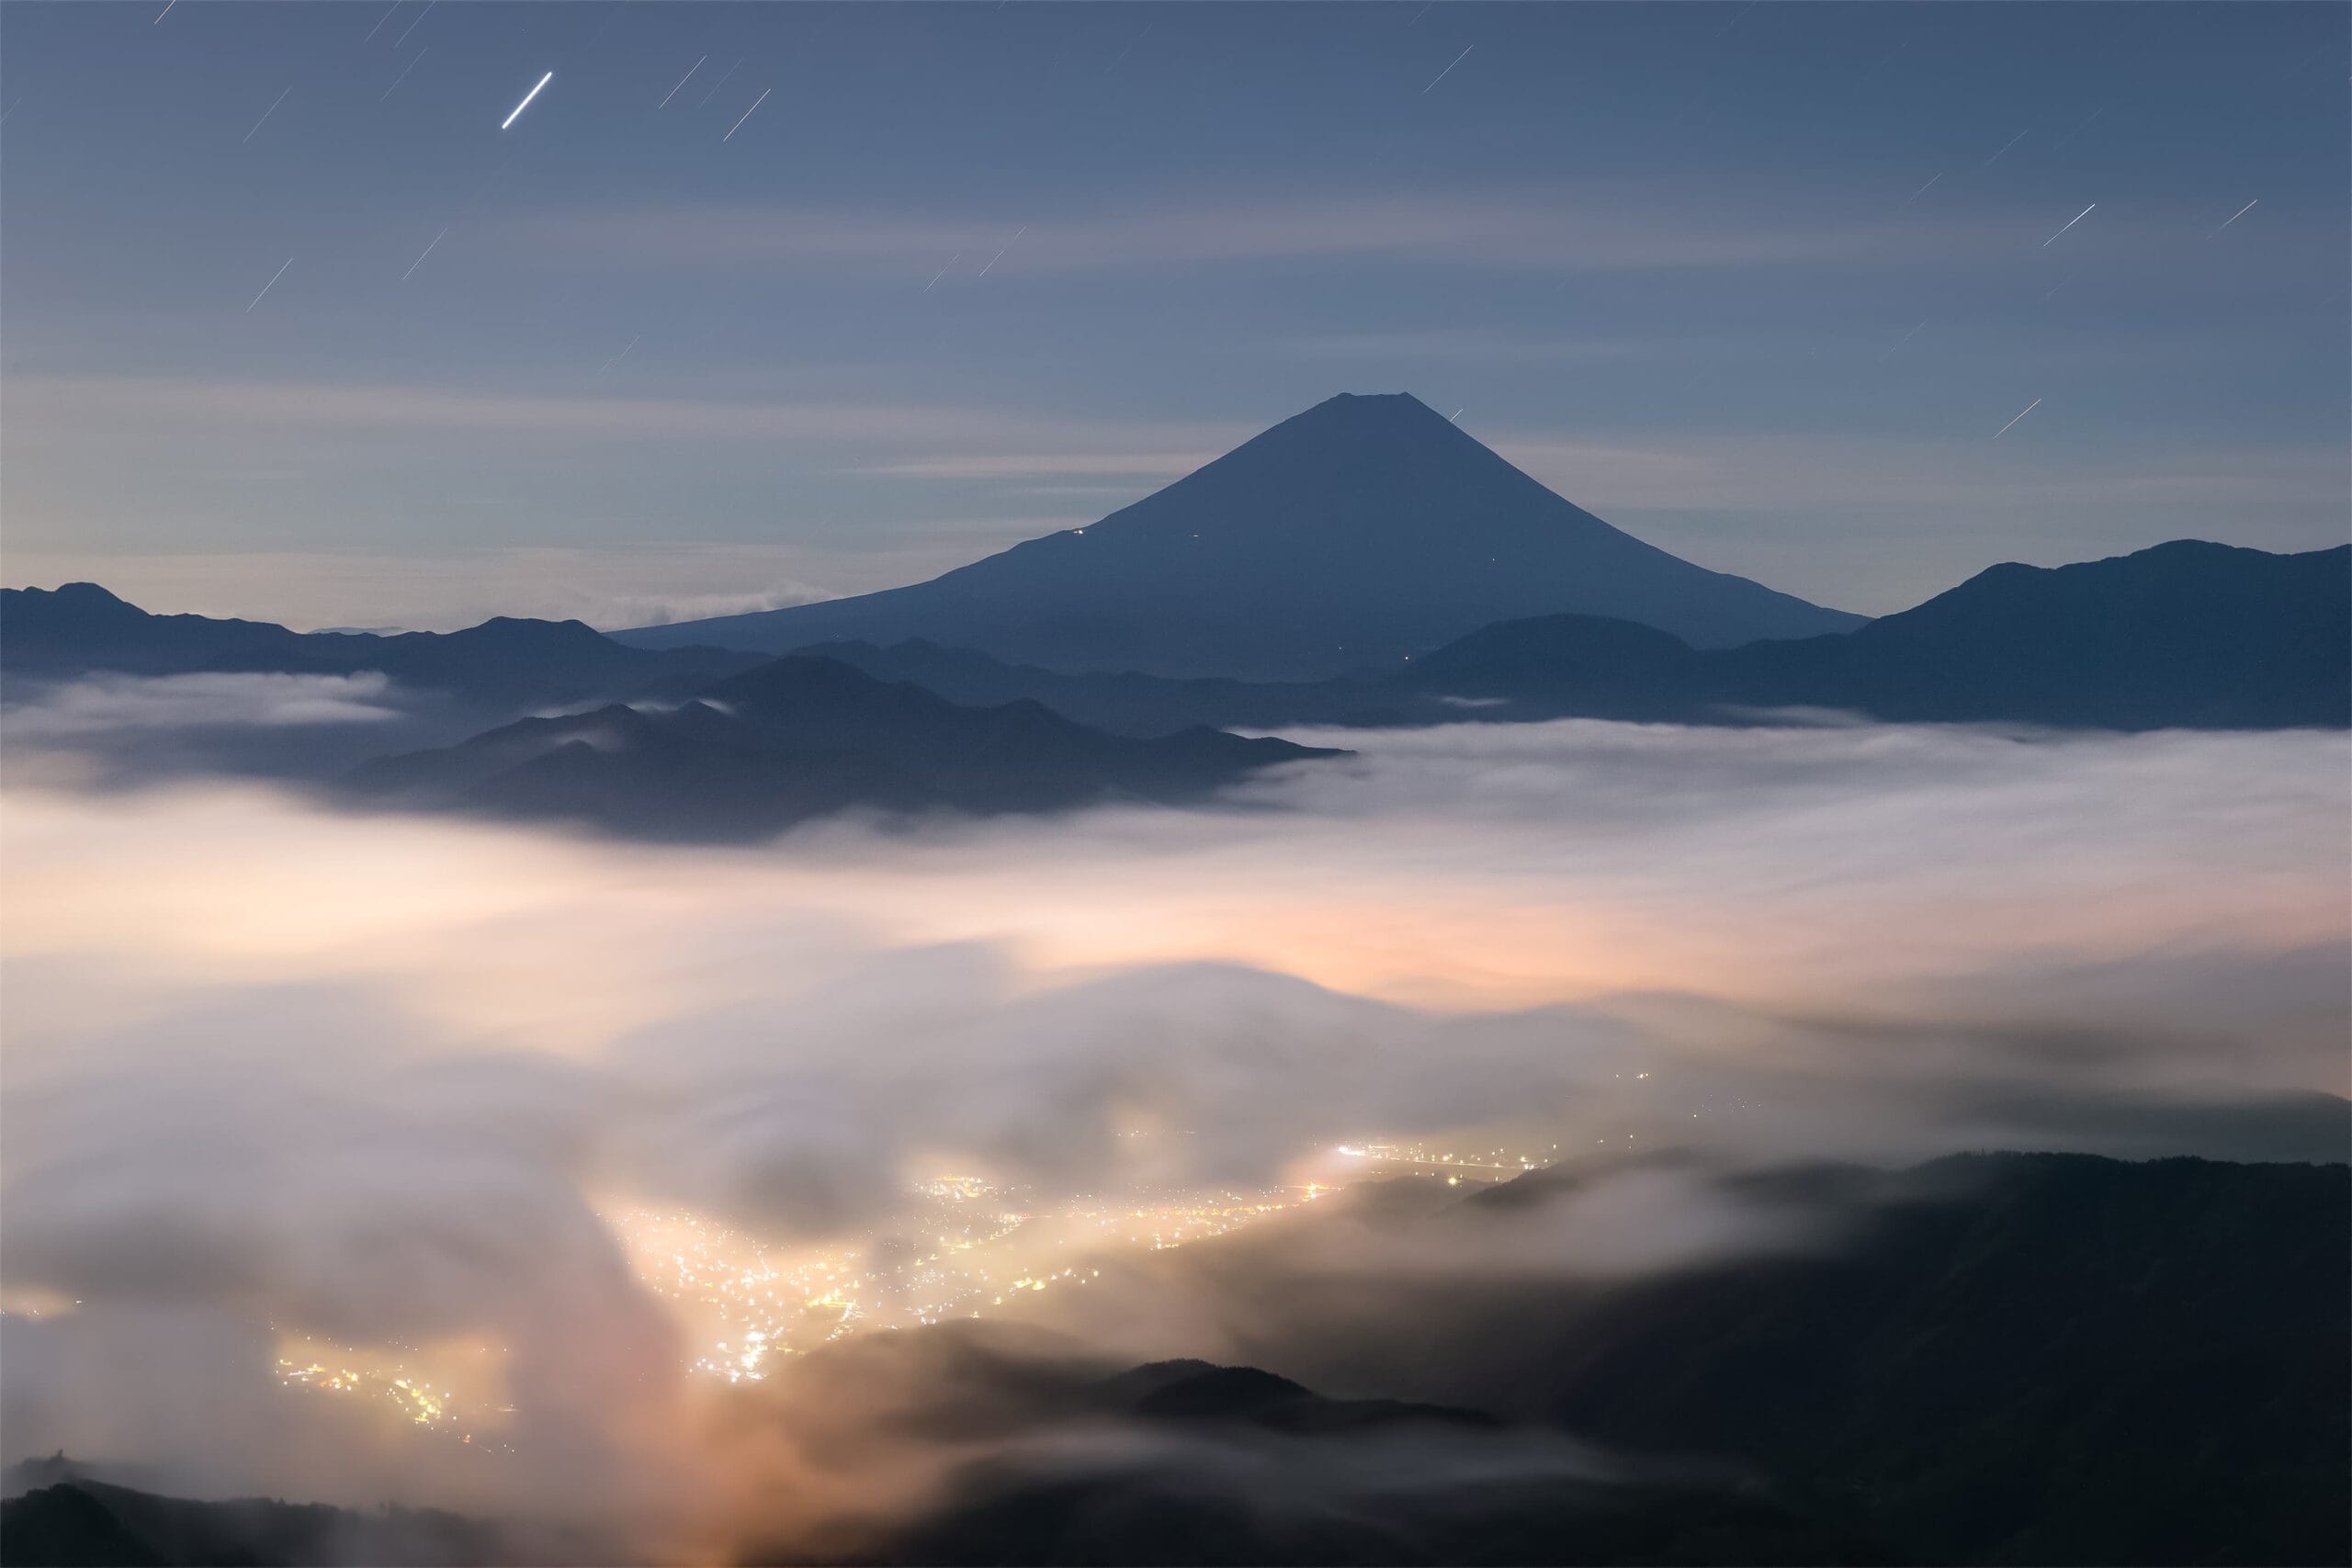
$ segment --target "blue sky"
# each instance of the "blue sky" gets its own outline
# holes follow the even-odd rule
[[[2004,558],[2057,563],[2190,535],[2289,549],[2346,536],[2346,10],[2294,5],[1143,5],[237,4],[16,4],[0,10],[0,570],[12,584],[92,576],[161,607],[334,624],[452,625],[506,608],[618,624],[888,586],[1118,507],[1278,419],[1339,390],[1412,390],[1576,502],[1689,558],[1865,613],[1897,609]],[[510,130],[499,123],[546,71],[555,78]]]

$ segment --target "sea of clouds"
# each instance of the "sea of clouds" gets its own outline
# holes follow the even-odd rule
[[[1357,754],[1270,775],[1210,810],[1107,809],[1058,819],[818,824],[750,849],[666,849],[435,818],[337,814],[292,791],[187,773],[90,788],[71,767],[15,766],[0,806],[0,1291],[22,1308],[0,1323],[0,1459],[64,1451],[133,1466],[184,1492],[429,1503],[595,1527],[629,1551],[694,1551],[935,1482],[945,1451],[884,1440],[888,1397],[754,1414],[686,1381],[676,1323],[636,1279],[598,1211],[616,1198],[686,1207],[782,1241],[887,1232],[916,1172],[950,1163],[1042,1194],[1278,1179],[1329,1169],[1335,1144],[1502,1132],[1611,1173],[1574,1204],[1487,1239],[1464,1232],[1437,1250],[1306,1228],[1290,1256],[1387,1272],[1638,1274],[1757,1248],[1835,1245],[1836,1216],[1759,1211],[1635,1157],[1671,1148],[1740,1165],[1831,1156],[1894,1165],[1984,1146],[2290,1159],[2342,1157],[2352,884],[2346,739],[2340,733],[2042,735],[1928,726],[1706,729],[1576,722],[1303,736]],[[289,1407],[270,1359],[288,1330],[364,1346],[495,1344],[515,1409],[513,1461],[486,1471],[325,1399]],[[1159,1288],[1056,1319],[1063,1355],[1234,1354],[1243,1298]],[[109,686],[13,708],[0,726],[19,763],[159,723],[149,694]],[[361,728],[381,689],[230,688],[202,690],[207,724]],[[847,1423],[876,1445],[863,1467],[808,1463]],[[935,1388],[896,1359],[860,1386]]]

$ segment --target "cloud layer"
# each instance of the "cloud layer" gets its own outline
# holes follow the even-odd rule
[[[1679,1146],[1739,1163],[1833,1154],[1895,1161],[1990,1144],[2305,1158],[2341,1133],[2347,909],[2341,735],[2052,737],[1924,728],[1724,732],[1573,723],[1346,737],[1361,761],[1283,777],[1222,812],[1102,812],[1052,825],[821,826],[749,852],[648,850],[428,820],[336,818],[256,788],[170,788],[96,797],[23,785],[0,812],[8,1011],[0,1197],[11,1301],[4,1397],[9,1444],[162,1465],[186,1486],[429,1501],[625,1526],[650,1541],[784,1475],[834,1509],[873,1503],[743,1433],[684,1371],[673,1310],[637,1280],[601,1214],[616,1201],[713,1216],[780,1246],[896,1235],[923,1171],[972,1169],[1048,1205],[1080,1194],[1340,1179],[1342,1142],[1476,1138],[1590,1160]],[[1499,1245],[1382,1251],[1309,1227],[1295,1253],[1404,1275],[1648,1272],[1751,1248],[1835,1244],[1814,1218],[1757,1211],[1670,1171],[1633,1171]],[[277,1390],[269,1356],[289,1331],[380,1352],[485,1357],[483,1404],[512,1404],[512,1461],[489,1467]],[[1065,1323],[1081,1344],[1216,1354],[1231,1328],[1178,1311],[1148,1325],[1105,1300]]]

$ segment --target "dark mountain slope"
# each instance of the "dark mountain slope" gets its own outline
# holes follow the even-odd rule
[[[56,589],[0,589],[0,667],[12,674],[78,674],[95,671],[163,674],[217,670],[273,670],[286,668],[300,657],[300,635],[275,624],[189,615],[154,615],[89,582],[69,582]]]
[[[2352,720],[2352,547],[2286,556],[2198,541],[2177,541],[2126,556],[2045,570],[2007,562],[1916,607],[1842,635],[1691,653],[1646,630],[1623,626],[1608,633],[1586,617],[1550,617],[1490,628],[1415,663],[1411,681],[1471,695],[1510,698],[1516,717],[1540,712],[1667,720],[1772,707],[1840,708],[1891,721],[1995,721],[2111,728],[2342,727]]]
[[[1148,741],[1090,729],[1030,701],[987,708],[961,707],[911,684],[883,682],[831,660],[792,656],[718,682],[675,710],[643,711],[616,704],[588,714],[523,720],[445,749],[384,759],[358,769],[345,783],[350,794],[380,803],[582,823],[608,831],[671,839],[721,840],[759,837],[811,818],[856,807],[888,812],[1028,813],[1057,810],[1118,798],[1173,803],[1202,798],[1264,766],[1339,754],[1197,728]]]
[[[1317,1382],[1381,1366],[1390,1391],[1549,1419],[1579,1435],[1634,1452],[1718,1454],[1754,1465],[1813,1513],[1861,1524],[1918,1561],[1994,1562],[2342,1562],[2352,1551],[2352,1175],[2345,1166],[2238,1165],[2184,1158],[2132,1163],[2074,1155],[2000,1155],[1948,1159],[1903,1174],[1820,1169],[1779,1179],[1775,1197],[1850,1206],[1856,1217],[1835,1245],[1606,1287],[1451,1284],[1347,1304],[1328,1294],[1302,1302],[1277,1363]],[[1524,1190],[1511,1213],[1531,1212],[1574,1183],[1550,1172],[1521,1179],[1463,1212],[1492,1226],[1501,1194]]]
[[[1192,726],[1269,728],[1302,721],[1374,727],[1407,722],[1410,709],[1398,704],[1410,696],[1386,679],[1344,678],[1315,682],[1257,682],[1213,677],[1181,680],[1135,673],[1065,673],[1033,665],[1012,665],[974,649],[944,648],[920,638],[885,648],[863,642],[820,643],[797,651],[839,660],[881,679],[910,682],[963,705],[987,705],[1031,699],[1079,722],[1124,735],[1161,735]]]
[[[1800,1515],[1761,1493],[1686,1483],[1598,1482],[1495,1455],[1493,1473],[1478,1474],[1456,1450],[1471,1446],[1453,1435],[1392,1456],[1374,1474],[1362,1458],[1340,1448],[1350,1438],[1301,1441],[1293,1454],[1260,1444],[1198,1445],[1193,1453],[1112,1447],[1084,1461],[1050,1466],[977,1465],[958,1476],[938,1508],[876,1543],[811,1554],[790,1551],[752,1553],[746,1561],[956,1564],[1140,1564],[1520,1565],[1883,1564],[1903,1561],[1884,1541]]]
[[[1802,1558],[1932,1562],[2337,1563],[2346,1561],[2352,1472],[2345,1390],[2352,1366],[2352,1176],[2346,1168],[2010,1155],[1963,1156],[1899,1172],[1821,1165],[1713,1179],[1750,1198],[1848,1216],[1821,1246],[1614,1283],[1523,1275],[1287,1271],[1281,1240],[1245,1240],[1196,1254],[1180,1278],[1188,1291],[1222,1280],[1261,1355],[1306,1377],[1444,1402],[1441,1406],[1325,1401],[1296,1382],[1250,1369],[1162,1363],[1114,1379],[1122,1409],[1162,1442],[1104,1441],[973,1468],[933,1514],[869,1556],[905,1562],[1757,1562]],[[1544,1209],[1592,1173],[1545,1171],[1385,1232],[1400,1257],[1465,1224],[1492,1245],[1558,1246]],[[1550,1423],[1617,1455],[1605,1485],[1543,1463],[1524,1427],[1474,1416],[1472,1405]],[[1352,1409],[1396,1413],[1358,1422],[1333,1417]]]
[[[1761,644],[1707,658],[1709,694],[1719,701],[1804,704],[1853,709],[1890,719],[2007,720],[2120,728],[2344,726],[2352,716],[2352,546],[2288,556],[2187,539],[2116,558],[2047,570],[2006,562],[1917,607],[1838,638]]]
[[[2348,1347],[2346,1238],[2352,1227],[2345,1167],[2235,1167],[2186,1159],[2132,1165],[2077,1156],[2039,1156],[1954,1162],[1943,1170],[1964,1194],[1900,1210],[1860,1248],[1833,1258],[1662,1284],[1607,1307],[1544,1373],[1555,1417],[1607,1440],[1641,1443],[1707,1432],[1713,1443],[1871,1507],[1924,1557],[2017,1562],[2344,1562],[2346,1553]]]
[[[1099,1388],[1109,1407],[1132,1416],[1159,1421],[1241,1423],[1269,1430],[1306,1436],[1338,1435],[1428,1424],[1489,1429],[1502,1425],[1485,1413],[1448,1406],[1385,1400],[1335,1400],[1319,1395],[1294,1382],[1254,1368],[1218,1366],[1193,1359],[1149,1363],[1108,1381]]]
[[[297,633],[276,624],[146,612],[92,583],[71,583],[55,590],[0,590],[0,671],[16,678],[61,679],[104,671],[153,676],[206,672],[338,674],[380,671],[401,684],[447,694],[484,706],[539,705],[620,696],[680,694],[718,675],[760,662],[758,656],[701,646],[652,650],[625,647],[577,621],[553,622],[499,617],[455,633]]]
[[[1662,627],[1702,647],[1846,629],[1860,620],[1681,560],[1613,528],[1540,485],[1411,396],[1339,396],[1277,425],[1187,477],[1091,526],[1035,539],[924,583],[853,598],[618,635],[641,647],[707,642],[780,652],[829,639],[890,643],[919,637],[1055,670],[1139,670],[1168,675],[1308,680],[1362,668],[1381,669],[1495,620],[1560,611],[1612,615]]]
[[[933,1371],[938,1407],[900,1413],[904,1429],[950,1435],[968,1452],[976,1428],[992,1432],[1001,1446],[956,1470],[912,1517],[830,1521],[809,1538],[753,1549],[743,1560],[759,1562],[1351,1564],[1878,1563],[1895,1560],[1886,1542],[1800,1513],[1715,1465],[1646,1464],[1603,1458],[1541,1426],[1507,1424],[1477,1411],[1388,1400],[1335,1400],[1259,1369],[1185,1360],[1153,1363],[1076,1385],[1050,1361],[989,1369],[1001,1426],[971,1401],[974,1381],[948,1357]]]
[[[1568,712],[1583,716],[1640,720],[1697,720],[1706,714],[1705,657],[1668,633],[1631,622],[1589,615],[1555,615],[1498,623],[1433,650],[1394,679],[1396,686],[1428,698],[1464,697],[1532,705],[1547,712]]]
[[[0,1564],[73,1568],[142,1568],[146,1565],[281,1565],[291,1568],[333,1562],[463,1564],[565,1561],[541,1545],[523,1541],[498,1528],[435,1510],[389,1508],[373,1513],[254,1498],[215,1502],[174,1498],[78,1477],[0,1501]]]

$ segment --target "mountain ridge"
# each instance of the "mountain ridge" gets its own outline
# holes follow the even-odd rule
[[[2107,729],[2345,728],[2352,717],[2352,546],[2286,556],[2200,541],[2173,541],[2131,554],[2051,569],[2003,562],[1917,605],[1844,634],[1700,650],[1661,630],[1608,617],[1560,614],[1493,623],[1419,656],[1394,674],[1306,682],[1172,680],[1131,673],[1067,674],[916,639],[890,646],[822,644],[827,655],[970,701],[1032,695],[1086,723],[1138,735],[1189,722],[1264,728],[1303,724],[1355,727],[1586,717],[1646,722],[1756,724],[1787,709],[1840,710],[1890,722],[2007,722]]]
[[[1151,739],[1114,735],[1080,724],[1032,700],[983,707],[956,705],[915,683],[882,681],[837,660],[791,655],[718,681],[673,709],[646,709],[616,703],[589,712],[521,719],[450,746],[380,758],[356,768],[342,784],[345,796],[371,804],[584,825],[603,832],[685,841],[734,841],[761,838],[813,818],[858,808],[905,817],[944,811],[978,816],[1052,812],[1122,799],[1172,805],[1199,800],[1261,768],[1344,754],[1192,726]]]
[[[77,581],[54,589],[0,589],[0,670],[14,677],[57,681],[108,672],[150,677],[200,673],[275,673],[345,675],[377,671],[405,685],[444,692],[480,705],[517,706],[573,702],[603,697],[674,695],[720,675],[763,662],[758,655],[699,646],[650,649],[628,648],[577,620],[551,621],[501,615],[454,632],[297,632],[277,623],[147,611],[96,583]]]

